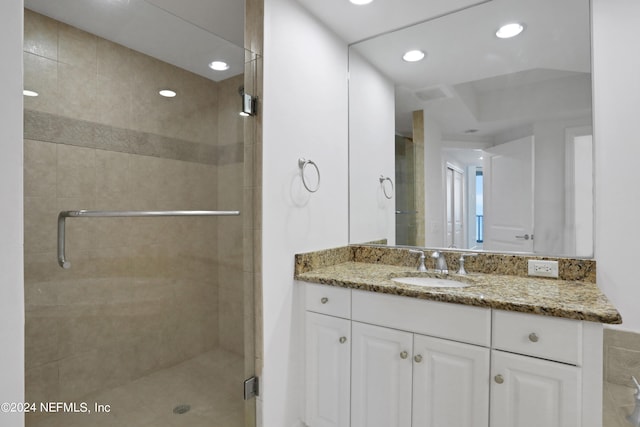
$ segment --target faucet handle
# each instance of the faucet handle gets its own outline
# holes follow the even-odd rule
[[[411,253],[420,254],[420,258],[419,259],[420,263],[417,269],[420,272],[426,272],[427,270],[425,263],[425,260],[426,256],[423,250],[417,250],[409,249],[410,254]]]
[[[477,253],[462,253],[459,259],[459,269],[458,274],[461,275],[466,275],[467,271],[465,270],[464,265],[465,257],[472,256],[476,256],[479,254]]]

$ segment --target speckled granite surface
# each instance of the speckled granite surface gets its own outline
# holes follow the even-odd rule
[[[470,274],[462,277],[451,273],[448,278],[467,282],[469,286],[462,288],[429,288],[402,284],[392,281],[392,277],[414,276],[418,275],[437,276],[434,272],[419,273],[415,270],[417,254],[410,254],[406,249],[351,246],[323,251],[296,255],[296,280],[438,301],[582,320],[613,324],[621,323],[621,316],[592,280],[595,275],[595,262],[590,260],[558,259],[563,280],[532,277],[526,276],[526,258],[515,255],[484,254],[466,260],[465,264]],[[449,267],[451,271],[457,271],[457,254],[448,254]],[[426,266],[431,270],[432,266],[429,261]],[[482,268],[483,273],[475,273]]]
[[[465,258],[465,267],[468,272],[473,272],[489,274],[512,275],[524,277],[528,277],[527,268],[528,259],[557,260],[559,265],[559,278],[566,280],[581,280],[595,283],[596,271],[596,264],[594,260],[550,257],[540,257],[524,255],[491,253],[480,253],[476,256]],[[349,246],[353,252],[352,262],[379,263],[406,266],[416,266],[419,255],[411,253],[405,248],[365,246]],[[458,270],[461,251],[445,251],[445,255],[450,271],[454,272]],[[431,259],[432,250],[426,250],[426,264],[428,268],[434,268],[435,260]]]

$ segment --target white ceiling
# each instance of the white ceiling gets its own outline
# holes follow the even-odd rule
[[[415,89],[442,84],[451,85],[494,77],[535,68],[582,72],[590,72],[590,49],[588,4],[586,0],[494,0],[485,4],[357,44],[352,47],[386,75],[399,85]],[[494,33],[502,24],[513,21],[526,22],[526,30],[518,37],[506,40],[497,38]],[[426,52],[427,58],[419,63],[408,63],[402,60],[402,54],[408,49],[420,49]]]
[[[352,4],[347,0],[298,0],[302,5],[349,44],[361,41],[372,37],[408,26],[477,4],[483,3],[490,0],[373,0],[371,4],[361,6]]]
[[[244,46],[244,0],[239,0],[147,0],[148,2],[206,30],[238,46]]]
[[[244,1],[234,0],[148,0],[25,0],[25,7],[42,14],[169,63],[203,76],[212,80],[219,81],[244,72],[245,53],[243,47]],[[208,63],[214,60],[223,60],[231,66],[227,71],[214,72],[208,68]]]

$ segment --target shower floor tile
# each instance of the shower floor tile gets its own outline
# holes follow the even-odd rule
[[[92,414],[53,414],[27,421],[26,427],[244,427],[244,404],[242,393],[243,368],[244,364],[243,358],[237,354],[222,350],[213,350],[170,368],[159,371],[118,387],[93,393],[75,401],[87,403]],[[93,410],[96,403],[110,406],[109,413],[95,413]],[[183,414],[174,414],[173,409],[179,405],[190,405],[190,410]]]

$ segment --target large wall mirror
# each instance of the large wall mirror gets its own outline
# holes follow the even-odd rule
[[[590,23],[590,0],[493,0],[351,45],[349,51],[350,177],[350,242],[509,252],[586,257],[593,255],[593,166]],[[505,24],[519,24],[520,33],[512,37],[499,37],[497,31]],[[403,59],[405,52],[421,51],[424,57],[416,62]]]

